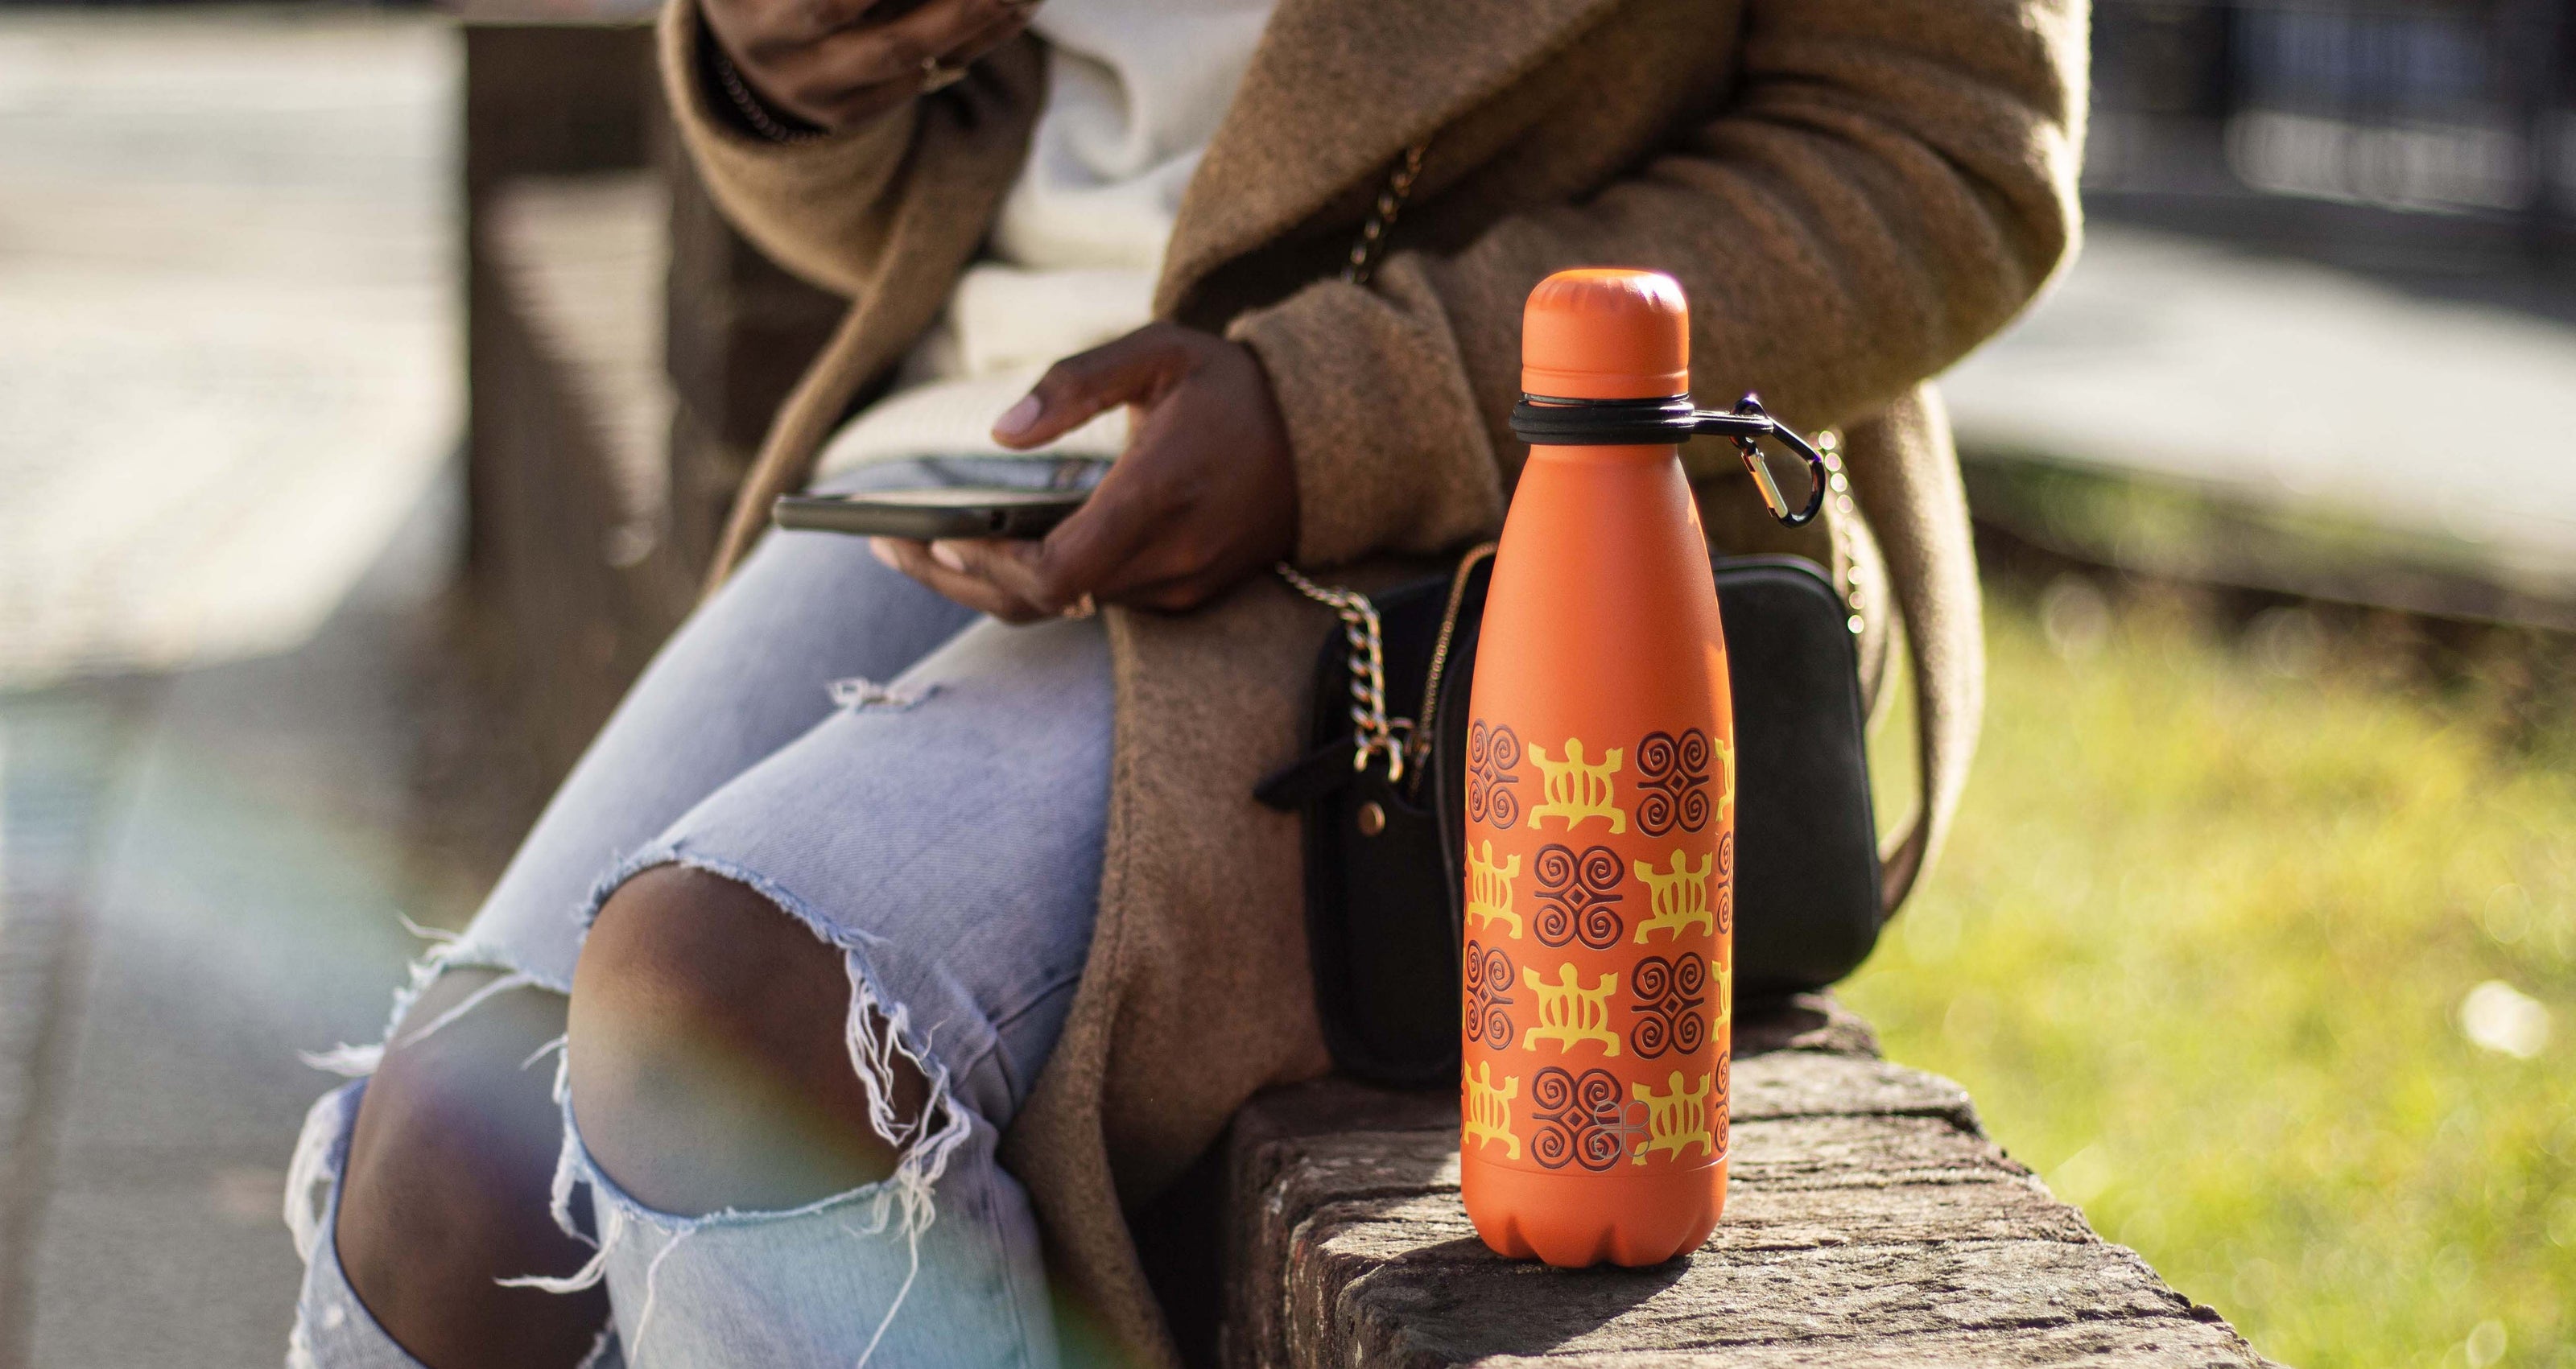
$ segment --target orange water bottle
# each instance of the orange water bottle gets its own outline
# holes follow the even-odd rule
[[[1461,1184],[1477,1232],[1497,1252],[1562,1266],[1655,1264],[1698,1246],[1723,1213],[1727,1157],[1735,772],[1728,669],[1707,546],[1675,446],[1694,431],[1733,435],[1775,516],[1794,524],[1812,519],[1822,483],[1798,513],[1786,508],[1752,444],[1757,436],[1779,435],[1822,472],[1814,453],[1748,400],[1729,415],[1694,410],[1687,391],[1687,303],[1671,278],[1638,270],[1563,271],[1539,284],[1525,306],[1523,390],[1514,426],[1531,444],[1495,557],[1473,683],[1467,766]]]

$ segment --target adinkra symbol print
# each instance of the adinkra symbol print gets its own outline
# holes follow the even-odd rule
[[[1517,820],[1520,810],[1515,770],[1522,759],[1521,743],[1510,727],[1491,727],[1481,718],[1471,724],[1467,756],[1466,815],[1470,821],[1489,822],[1497,829],[1510,829]]]
[[[1665,836],[1677,826],[1693,834],[1705,830],[1715,805],[1707,791],[1712,760],[1721,758],[1722,743],[1715,744],[1698,728],[1689,728],[1677,738],[1660,730],[1646,735],[1637,748],[1639,798],[1635,812],[1641,831],[1650,836]],[[1731,772],[1731,754],[1724,758]],[[1717,803],[1727,797],[1722,791]]]
[[[1606,950],[1619,942],[1626,926],[1618,907],[1624,868],[1618,853],[1607,846],[1592,846],[1578,854],[1566,845],[1550,843],[1538,851],[1533,869],[1538,881],[1538,903],[1533,919],[1533,933],[1543,944],[1559,948],[1576,939],[1594,950]]]
[[[1685,953],[1673,960],[1651,955],[1639,959],[1632,976],[1636,1020],[1629,1037],[1630,1048],[1640,1057],[1657,1058],[1670,1048],[1686,1054],[1697,1052],[1707,1039],[1707,1020],[1701,1009],[1706,1006],[1709,977],[1707,963],[1698,953]]]
[[[1538,1071],[1534,1077],[1531,1098],[1534,1125],[1532,1156],[1544,1167],[1556,1170],[1572,1160],[1588,1171],[1607,1170],[1628,1152],[1631,1132],[1644,1133],[1644,1124],[1628,1125],[1619,1081],[1606,1070],[1592,1069],[1577,1075],[1563,1068],[1551,1067]]]
[[[1472,940],[1467,944],[1465,959],[1466,1004],[1465,1031],[1468,1041],[1499,1050],[1512,1046],[1516,1027],[1507,1009],[1517,1001],[1507,994],[1515,982],[1515,967],[1504,949],[1485,947]]]

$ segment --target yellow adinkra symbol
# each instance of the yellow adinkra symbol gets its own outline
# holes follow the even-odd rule
[[[1694,924],[1702,933],[1714,935],[1714,923],[1709,904],[1708,880],[1714,864],[1714,853],[1702,855],[1695,869],[1688,866],[1686,850],[1676,848],[1671,854],[1665,870],[1660,872],[1644,861],[1633,862],[1634,875],[1650,887],[1651,916],[1640,923],[1632,940],[1637,944],[1647,943],[1650,933],[1669,930],[1676,941]]]
[[[1623,834],[1628,826],[1625,812],[1614,805],[1616,793],[1612,776],[1621,770],[1624,754],[1623,748],[1608,748],[1599,764],[1586,763],[1583,743],[1577,738],[1567,739],[1563,761],[1549,761],[1542,746],[1531,745],[1528,755],[1542,772],[1544,802],[1531,809],[1528,820],[1535,831],[1546,817],[1558,817],[1569,832],[1588,818],[1606,818],[1610,834]]]
[[[1621,1055],[1619,1036],[1609,1029],[1610,999],[1616,993],[1619,977],[1615,971],[1602,976],[1595,988],[1585,989],[1578,984],[1576,967],[1568,962],[1559,967],[1559,983],[1549,984],[1531,968],[1523,966],[1522,985],[1537,996],[1540,1024],[1526,1029],[1522,1039],[1523,1048],[1535,1050],[1542,1038],[1555,1042],[1562,1053],[1570,1053],[1575,1046],[1589,1042],[1600,1045],[1605,1056],[1614,1057]]]
[[[1497,1140],[1506,1144],[1506,1159],[1520,1159],[1521,1143],[1511,1130],[1511,1102],[1518,1096],[1520,1079],[1506,1076],[1501,1088],[1497,1089],[1492,1081],[1489,1061],[1477,1061],[1474,1072],[1463,1074],[1466,1096],[1463,1132],[1467,1141],[1478,1145]]]
[[[1694,1087],[1685,1093],[1683,1075],[1676,1071],[1669,1073],[1667,1089],[1659,1094],[1642,1083],[1631,1083],[1632,1101],[1645,1104],[1649,1114],[1646,1140],[1635,1149],[1634,1164],[1644,1165],[1650,1152],[1663,1151],[1678,1159],[1689,1146],[1696,1144],[1708,1155],[1715,1156],[1710,1102],[1714,1073],[1703,1073]]]
[[[1468,888],[1467,915],[1481,920],[1480,925],[1488,928],[1496,921],[1506,922],[1512,939],[1522,939],[1523,920],[1513,907],[1513,883],[1521,871],[1521,856],[1515,853],[1500,867],[1493,863],[1493,842],[1485,840],[1480,854],[1471,848],[1468,860]]]
[[[1722,739],[1714,741],[1714,748],[1722,766],[1722,785],[1717,809],[1719,817],[1723,819],[1729,815],[1734,805],[1736,794],[1736,750],[1728,741]]]

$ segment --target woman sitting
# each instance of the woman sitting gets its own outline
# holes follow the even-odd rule
[[[1330,618],[1263,572],[1282,559],[1314,570],[1444,551],[1496,530],[1523,450],[1509,435],[1524,296],[1554,269],[1608,263],[1668,271],[1692,298],[1694,384],[1705,395],[1753,391],[1797,427],[1841,427],[1852,491],[1814,532],[1770,533],[1740,479],[1704,482],[1703,521],[1725,551],[1791,550],[1829,564],[1855,597],[1871,684],[1902,611],[1920,690],[1926,802],[1888,874],[1899,895],[1936,843],[1976,726],[1977,594],[1954,458],[1929,378],[2014,316],[2072,247],[2085,38],[2079,0],[675,0],[660,51],[676,121],[716,201],[776,261],[854,302],[773,427],[732,516],[712,594],[651,665],[544,813],[470,929],[425,965],[371,1074],[317,1104],[298,1158],[307,1276],[292,1353],[311,1365],[966,1365],[1176,1361],[1123,1216],[1167,1186],[1255,1089],[1324,1072],[1303,942],[1296,824],[1250,798],[1264,771],[1299,751],[1309,668]],[[760,531],[777,495],[962,481],[1097,486],[1085,507],[1041,542],[910,543]],[[1733,460],[1686,450],[1695,477]]]

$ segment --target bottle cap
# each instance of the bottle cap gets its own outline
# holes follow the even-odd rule
[[[1543,280],[1529,296],[1524,312],[1522,390],[1534,396],[1589,399],[1663,398],[1688,393],[1688,307],[1679,282],[1659,272],[1622,268],[1587,268],[1558,272]]]

